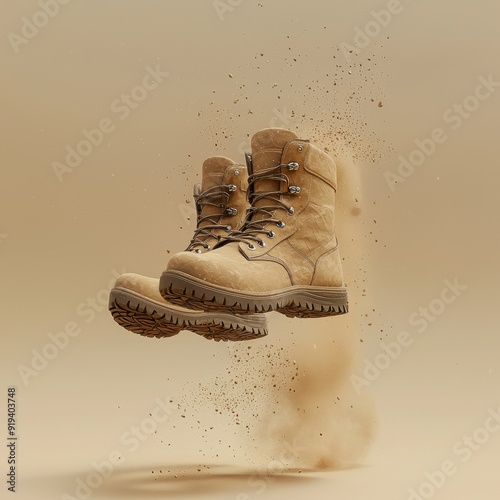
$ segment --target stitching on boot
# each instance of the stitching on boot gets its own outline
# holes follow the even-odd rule
[[[251,258],[246,257],[248,258],[246,259],[253,261],[253,262],[257,261],[261,261],[274,262],[280,264],[286,271],[288,275],[291,285],[295,285],[292,275],[291,271],[288,266],[284,261],[277,257],[272,256],[273,255],[267,254],[259,257]]]
[[[337,186],[335,182],[335,184],[330,180],[319,173],[310,169],[307,165],[311,163],[309,156],[311,155],[311,147],[306,154],[306,159],[304,169],[312,175],[320,179],[329,185],[334,190],[336,194],[337,190]],[[320,149],[317,150],[319,151],[331,160],[333,164],[333,168],[336,169],[336,164],[334,160],[327,153]]]
[[[287,239],[285,242],[290,246],[292,250],[296,252],[298,254],[311,265],[312,270],[316,269],[315,268],[315,266],[313,262],[303,253],[298,249]]]
[[[330,254],[338,250],[338,239],[337,241],[337,245],[332,249],[324,253],[324,254],[317,258],[316,263],[315,267],[314,265],[314,270],[312,278],[310,283],[313,284],[316,277],[316,273],[318,269],[318,266],[321,261],[324,257],[328,257],[329,255]]]

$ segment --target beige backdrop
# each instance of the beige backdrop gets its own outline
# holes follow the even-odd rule
[[[498,21],[500,8],[495,2],[365,0],[361,2],[277,0],[95,1],[29,0],[7,4],[1,17],[1,116],[0,251],[2,351],[1,372],[2,478],[7,474],[7,387],[17,387],[17,499],[205,498],[242,500],[283,498],[496,499],[499,491],[500,413],[497,308],[499,269],[498,207],[500,82]],[[209,342],[187,331],[171,339],[143,339],[118,327],[107,311],[107,295],[117,273],[128,271],[158,277],[170,254],[185,248],[194,227],[192,190],[204,158],[219,153],[241,161],[252,133],[269,126],[288,127],[328,149],[340,165],[339,230],[352,309],[347,317],[316,320],[293,320],[271,313],[268,338],[239,346]]]

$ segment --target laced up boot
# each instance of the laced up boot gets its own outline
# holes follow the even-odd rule
[[[178,299],[175,303],[163,299],[159,292],[159,279],[128,273],[118,278],[110,294],[109,309],[115,321],[129,331],[148,337],[170,337],[182,330],[190,330],[208,339],[237,341],[255,339],[267,335],[267,320],[263,314],[239,316],[229,312],[200,311],[183,307],[183,301]],[[198,256],[211,250],[214,245],[236,228],[242,225],[248,205],[246,200],[247,180],[247,168],[224,157],[214,157],[206,160],[203,165],[202,184],[195,185],[194,196],[197,212],[197,228],[185,252]]]
[[[247,156],[250,208],[242,228],[221,239],[212,252],[199,255],[184,251],[173,256],[160,280],[160,292],[166,298],[181,298],[193,306],[207,310],[246,313],[277,311],[291,317],[311,318],[337,315],[348,312],[348,302],[334,225],[337,182],[335,163],[328,154],[288,130],[274,128],[260,131],[252,137],[252,154]]]

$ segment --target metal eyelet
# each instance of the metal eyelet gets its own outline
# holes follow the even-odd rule
[[[266,244],[264,241],[260,240],[259,239],[258,245],[259,247],[263,248],[267,245]]]
[[[303,149],[303,146],[302,145],[298,145],[297,149],[300,153]]]
[[[299,186],[295,186],[291,185],[293,186],[289,186],[289,192],[292,194],[299,194],[301,192],[301,188]]]
[[[269,239],[273,239],[275,236],[275,232],[273,231],[269,231],[267,234],[267,235]]]
[[[276,226],[279,228],[285,228],[286,225],[284,221],[280,221],[276,223]]]
[[[231,192],[233,192],[237,190],[237,186],[233,184],[229,184],[231,185],[228,185],[228,190]]]
[[[237,176],[241,173],[240,172],[239,170],[235,170],[234,173],[235,176]]]
[[[247,244],[248,249],[252,251],[256,249],[256,247],[255,246],[251,244]]]
[[[295,162],[290,162],[287,164],[288,170],[292,171],[294,170],[298,170],[299,166],[299,163]]]
[[[295,211],[294,208],[295,207],[290,206],[287,210],[289,215],[293,215]]]
[[[211,246],[207,244],[205,247],[205,251],[206,249],[207,251],[211,249]]]
[[[237,209],[235,208],[229,207],[226,209],[226,213],[229,215],[233,216],[237,214]]]
[[[232,230],[232,226],[231,225],[227,225],[225,228],[226,231],[229,232]]]
[[[198,254],[201,254],[202,253],[200,249],[195,249],[194,252]]]

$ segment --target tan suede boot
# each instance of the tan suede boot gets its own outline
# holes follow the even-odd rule
[[[264,129],[252,137],[252,156],[247,155],[249,170],[249,197],[251,207],[243,227],[220,242],[212,252],[200,255],[182,252],[173,256],[160,280],[160,292],[165,298],[181,297],[193,306],[210,310],[241,312],[261,312],[275,310],[291,317],[318,317],[342,314],[348,311],[347,291],[344,285],[341,263],[334,229],[335,199],[337,184],[335,162],[324,152],[286,129]]]
[[[208,339],[219,340],[250,340],[267,335],[267,320],[263,314],[238,316],[231,313],[225,314],[188,309],[165,300],[159,293],[159,280],[135,274],[127,273],[118,278],[110,294],[109,309],[116,322],[128,330],[149,337],[167,337],[175,335],[182,330],[190,330]],[[197,228],[185,253],[201,254],[210,250],[215,243],[223,236],[227,236],[231,230],[241,226],[248,206],[246,199],[247,181],[247,168],[224,157],[214,157],[206,160],[203,165],[202,185],[196,185],[194,196],[198,215]]]

